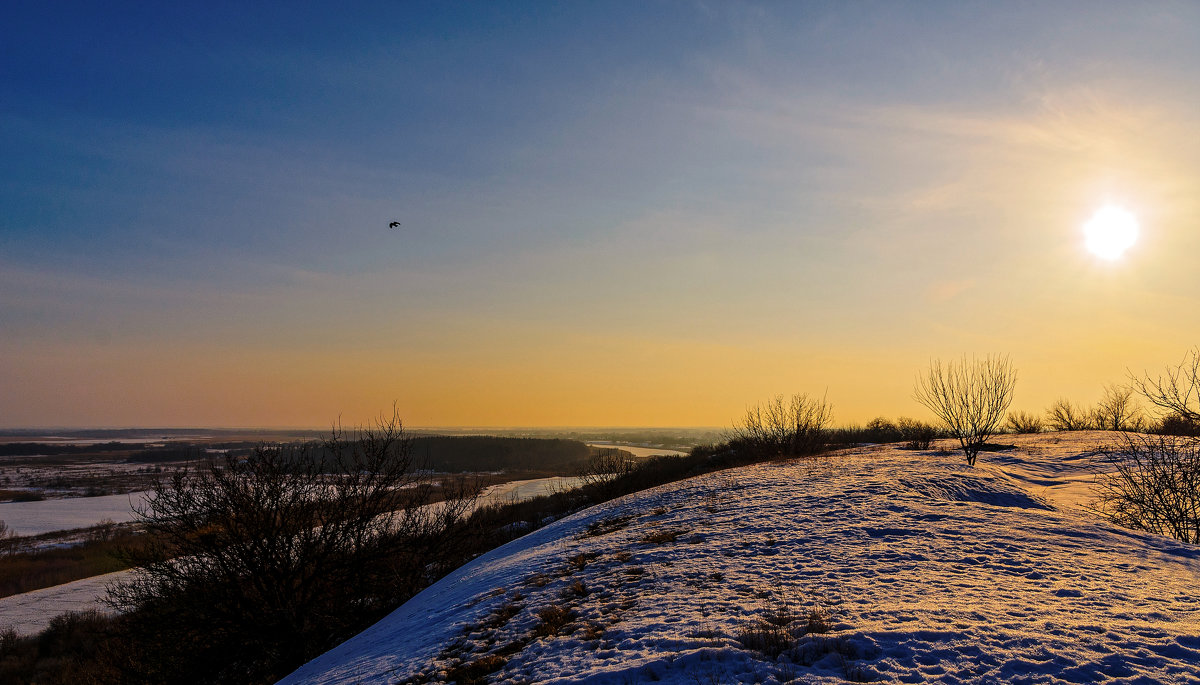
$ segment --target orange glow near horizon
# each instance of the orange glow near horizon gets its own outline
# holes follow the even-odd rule
[[[985,5],[948,13],[914,3],[863,10],[834,3],[676,5],[618,12],[579,3],[464,22],[455,10],[428,26],[408,20],[385,28],[349,12],[346,31],[298,46],[275,44],[272,31],[236,31],[226,52],[180,51],[178,39],[153,43],[162,64],[147,70],[139,39],[110,45],[113,56],[82,40],[90,71],[81,72],[48,41],[21,44],[21,63],[38,72],[5,99],[0,172],[0,427],[83,426],[314,427],[365,422],[396,405],[410,426],[729,426],[751,406],[780,393],[826,396],[838,423],[863,423],[877,416],[933,419],[912,397],[914,376],[932,359],[1007,353],[1019,373],[1013,408],[1038,413],[1061,396],[1086,405],[1130,374],[1158,373],[1200,342],[1195,255],[1200,254],[1200,109],[1193,85],[1200,66],[1200,5],[1136,6]],[[195,29],[194,44],[225,46],[227,25],[218,22],[145,33],[145,41]],[[294,16],[319,37],[326,21],[312,8]],[[575,15],[605,14],[612,26],[595,32]],[[181,89],[193,77],[221,88]],[[66,86],[87,88],[88,98],[66,97]],[[420,12],[398,2],[392,13]]]

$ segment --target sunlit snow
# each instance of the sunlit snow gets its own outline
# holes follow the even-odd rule
[[[376,625],[288,676],[286,683],[402,682],[414,678],[446,679],[447,669],[471,663],[491,663],[490,682],[584,683],[845,682],[846,677],[891,682],[1200,682],[1200,552],[1193,546],[1112,526],[1081,510],[1090,480],[1087,452],[1106,436],[1100,432],[1014,438],[1020,449],[982,454],[977,469],[965,468],[961,453],[911,452],[888,446],[859,448],[829,458],[732,469],[661,487],[578,513],[485,555],[430,587]],[[773,658],[738,641],[752,620],[781,609],[828,611],[830,631],[799,638],[796,649]],[[552,605],[568,609],[570,619],[555,635],[538,635],[539,613]],[[647,542],[663,531],[679,533],[673,541]]]

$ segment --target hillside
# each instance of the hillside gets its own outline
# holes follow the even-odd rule
[[[1017,450],[981,454],[980,468],[966,469],[960,454],[903,451],[893,446],[863,447],[816,460],[749,466],[663,486],[578,513],[486,554],[429,588],[370,629],[296,671],[284,683],[394,682],[486,678],[488,682],[703,683],[872,680],[886,682],[1200,682],[1200,550],[1171,540],[1115,528],[1074,508],[1086,488],[1085,453],[1103,433],[1019,437]]]

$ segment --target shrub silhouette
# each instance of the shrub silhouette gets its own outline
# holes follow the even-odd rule
[[[1097,500],[1092,507],[1118,525],[1162,535],[1167,535],[1187,543],[1200,543],[1200,439],[1190,437],[1138,435],[1126,432],[1117,443],[1098,449],[1098,477],[1096,485]]]
[[[136,513],[150,538],[144,546],[123,551],[136,570],[133,578],[110,589],[109,603],[138,615],[132,639],[150,647],[134,679],[179,682],[266,682],[275,680],[381,617],[453,564],[456,536],[466,535],[459,524],[472,505],[476,490],[462,483],[437,491],[413,461],[410,443],[398,418],[394,415],[348,436],[339,429],[319,448],[301,445],[261,446],[247,459],[231,457],[180,472],[156,485],[146,505]]]
[[[828,426],[832,418],[832,409],[823,398],[819,399],[803,394],[795,394],[790,398],[779,395],[764,403],[749,408],[741,423],[734,426],[729,442],[731,447],[745,450],[755,455],[780,457],[813,454],[825,447]]]
[[[1106,385],[1102,397],[1092,412],[1092,423],[1096,429],[1117,431],[1134,430],[1141,431],[1144,427],[1144,421],[1141,414],[1141,410],[1134,397],[1134,388],[1130,386],[1114,385]]]
[[[1147,373],[1141,377],[1130,375],[1132,389],[1137,392],[1165,416],[1174,416],[1183,421],[1193,424],[1200,424],[1200,347],[1195,347],[1189,351],[1179,365],[1167,368],[1164,374],[1152,379]]]
[[[1085,430],[1091,427],[1092,417],[1081,408],[1073,404],[1067,399],[1060,398],[1047,409],[1046,415],[1047,423],[1053,431],[1070,431]]]
[[[1044,424],[1040,418],[1030,413],[1022,411],[1010,412],[1005,425],[1007,429],[1014,433],[1023,434],[1030,434],[1041,433],[1044,428]]]

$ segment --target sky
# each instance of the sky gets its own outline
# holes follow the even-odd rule
[[[13,0],[0,13],[0,426],[319,426],[366,421],[393,407],[412,426],[728,426],[752,405],[781,393],[824,396],[841,424],[878,416],[932,418],[912,397],[914,378],[933,360],[1007,353],[1020,373],[1013,408],[1039,412],[1061,396],[1086,405],[1132,373],[1159,373],[1200,342],[1200,134],[1200,3],[986,2],[45,3]],[[1106,204],[1128,209],[1140,223],[1139,241],[1117,260],[1100,259],[1085,250],[1082,226]]]

